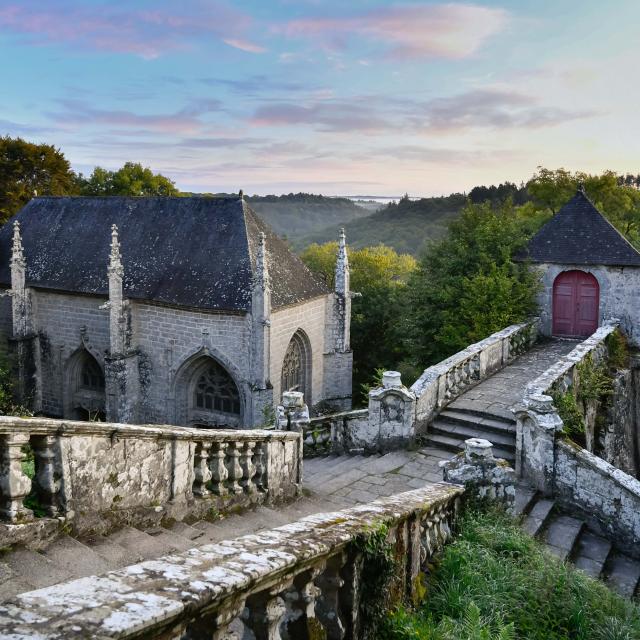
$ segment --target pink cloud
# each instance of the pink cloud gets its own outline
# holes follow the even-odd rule
[[[506,10],[470,4],[441,4],[423,6],[409,5],[377,9],[351,17],[319,18],[304,18],[291,21],[283,26],[278,26],[273,29],[293,38],[312,38],[320,41],[326,46],[333,49],[346,49],[352,36],[359,36],[367,40],[383,44],[388,54],[400,58],[423,57],[463,58],[474,54],[489,38],[502,30],[508,21]]]
[[[151,10],[138,10],[126,7],[127,3],[113,3],[89,6],[78,0],[58,0],[54,3],[49,0],[24,0],[0,8],[0,32],[4,31],[38,45],[65,44],[83,49],[135,54],[147,58],[155,58],[170,50],[186,49],[197,39],[205,40],[213,35],[221,39],[228,38],[255,48],[260,48],[243,39],[243,35],[252,23],[250,17],[218,1],[185,0],[179,4],[179,8],[168,2],[158,2],[159,9]]]
[[[232,47],[246,52],[259,54],[267,51],[267,49],[263,47],[253,43],[245,40],[232,38],[224,39],[223,40],[224,43]]]

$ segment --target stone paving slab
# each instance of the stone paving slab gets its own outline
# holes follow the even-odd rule
[[[461,409],[482,411],[512,420],[513,418],[510,408],[522,399],[526,386],[561,358],[566,355],[576,347],[579,341],[559,339],[554,339],[541,342],[519,357],[514,362],[464,393],[457,399],[448,405],[448,409]]]

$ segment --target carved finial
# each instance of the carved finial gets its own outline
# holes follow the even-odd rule
[[[335,291],[340,294],[345,295],[349,295],[349,265],[346,241],[346,236],[344,228],[341,228],[339,232],[339,246],[336,263],[335,272]]]
[[[122,275],[123,271],[123,267],[121,259],[120,246],[117,226],[113,223],[112,228],[111,250],[108,270],[110,274]]]
[[[244,193],[242,189],[240,189],[239,192],[239,198],[242,200],[244,197]]]
[[[345,229],[341,228],[339,232],[339,242],[338,261],[339,263],[348,264],[348,259],[346,245],[346,236]]]
[[[260,232],[260,237],[256,263],[256,276],[257,280],[261,285],[263,289],[267,287],[269,279],[268,272],[266,241],[266,236],[264,232]]]
[[[11,265],[24,267],[26,265],[20,230],[20,223],[16,220],[13,226],[14,230],[13,235],[12,254],[11,259]]]
[[[577,191],[582,194],[585,195],[586,195],[586,193],[585,186],[583,182],[579,182],[577,186]]]

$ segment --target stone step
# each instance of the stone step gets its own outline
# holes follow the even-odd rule
[[[4,571],[9,574],[9,581],[2,587],[3,600],[23,591],[37,589],[72,579],[74,574],[70,569],[59,566],[39,552],[18,548],[6,554],[3,558]]]
[[[479,411],[475,413],[469,413],[464,411],[449,409],[445,409],[438,415],[436,419],[443,419],[449,422],[459,423],[464,425],[471,424],[480,426],[489,431],[494,431],[500,434],[516,434],[516,425],[515,421],[508,421],[498,416],[489,415]]]
[[[195,543],[203,536],[203,532],[196,528],[183,522],[177,521],[166,527],[165,528],[182,536]]]
[[[460,437],[464,439],[473,438],[482,438],[488,440],[495,446],[500,446],[512,450],[515,454],[515,433],[499,433],[495,431],[486,430],[483,425],[470,423],[450,422],[448,419],[439,417],[429,426],[429,433],[440,433],[446,435],[450,434],[456,437]]]
[[[527,516],[537,499],[537,491],[527,485],[521,484],[516,486],[516,491],[513,510],[513,514],[516,516]]]
[[[364,458],[363,456],[339,456],[337,459],[338,461],[325,466],[314,474],[305,477],[305,483],[308,486],[313,486],[314,481],[320,478],[331,478],[339,476],[346,470],[347,470],[357,467]]]
[[[464,450],[464,440],[467,438],[458,438],[451,434],[445,435],[438,433],[428,433],[426,439],[428,444],[435,447],[448,450],[456,453]],[[515,461],[515,452],[500,446],[493,446],[493,455],[498,458],[502,458],[513,464]]]
[[[161,556],[173,552],[175,549],[164,540],[158,537],[152,536],[132,527],[125,527],[109,535],[109,540],[145,560]]]
[[[604,568],[612,548],[612,544],[606,539],[590,531],[586,530],[582,534],[578,540],[578,544],[575,551],[574,562],[575,566],[594,578],[600,578],[603,574]]]
[[[115,569],[140,562],[145,558],[137,551],[133,551],[122,546],[108,537],[102,536],[83,537],[81,541],[106,562],[110,569]]]
[[[610,587],[625,597],[630,598],[634,596],[637,592],[640,579],[640,561],[631,558],[623,554],[614,552],[610,557],[606,565],[605,570],[606,580]]]
[[[459,414],[470,416],[474,416],[506,424],[515,426],[516,422],[514,414],[509,410],[493,410],[489,412],[485,409],[479,409],[476,401],[460,398],[446,408],[445,411],[454,411]]]
[[[49,560],[56,565],[72,573],[75,578],[85,577],[91,575],[96,575],[114,568],[103,558],[87,545],[67,535],[65,535],[57,539],[46,548],[42,553]]]
[[[176,552],[185,551],[198,545],[188,538],[184,537],[178,533],[162,527],[153,527],[155,528],[145,529],[144,533],[153,537],[156,541],[160,541],[165,546],[169,549],[169,552]]]
[[[551,518],[549,522],[543,537],[548,549],[562,561],[568,560],[571,556],[578,542],[578,539],[585,525],[584,521],[578,519],[567,515],[560,515]]]
[[[550,518],[552,510],[556,501],[542,498],[536,501],[523,523],[523,529],[533,536],[538,535],[542,530]]]

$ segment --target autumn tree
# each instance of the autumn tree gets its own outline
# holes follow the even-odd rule
[[[0,137],[0,223],[4,223],[15,214],[36,195],[69,195],[77,192],[76,176],[62,152],[51,145],[30,143],[20,138]]]
[[[354,395],[356,400],[364,401],[362,386],[371,380],[378,368],[398,368],[409,376],[414,374],[407,371],[407,360],[404,345],[399,335],[400,319],[398,307],[405,292],[407,280],[416,268],[416,261],[412,256],[397,253],[391,248],[383,245],[355,250],[349,250],[349,256],[352,291],[359,293],[352,301],[351,343],[354,354]],[[311,269],[321,274],[329,286],[333,287],[335,263],[338,247],[336,241],[320,245],[312,244],[302,253],[302,258]]]

